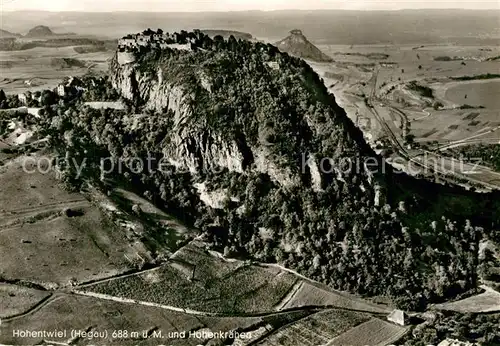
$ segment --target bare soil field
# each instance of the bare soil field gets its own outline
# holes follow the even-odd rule
[[[434,308],[441,310],[445,310],[454,311],[462,313],[487,313],[500,311],[500,293],[490,288],[485,287],[486,292],[457,301],[448,303],[441,304],[437,304]]]
[[[282,309],[288,309],[307,306],[325,306],[342,308],[377,313],[386,313],[390,311],[386,306],[373,304],[343,292],[336,292],[318,287],[308,282],[304,281],[301,286]]]
[[[122,304],[114,302],[102,301],[87,297],[68,295],[64,295],[48,301],[46,305],[39,309],[19,318],[3,321],[0,343],[11,344],[38,344],[45,338],[14,338],[11,330],[25,330],[66,331],[67,335],[62,338],[53,337],[46,340],[84,345],[95,342],[102,344],[131,345],[157,345],[164,342],[170,345],[198,345],[200,340],[194,339],[183,339],[169,338],[168,333],[201,329],[207,326],[200,319],[186,314],[154,308],[131,304]],[[107,331],[107,338],[103,337],[75,339],[71,339],[71,330],[77,330],[101,333]],[[142,340],[142,334],[144,332],[161,331],[165,339],[156,339]],[[112,338],[112,332],[125,329],[129,332],[140,332],[139,336],[127,336]]]
[[[417,141],[423,143],[437,141],[443,144],[453,141],[466,140],[486,141],[491,138],[500,141],[500,132],[486,133],[484,129],[491,129],[500,126],[500,120],[498,117],[498,111],[493,110],[473,109],[466,109],[462,110],[441,110],[437,111],[431,110],[429,116],[415,116],[412,121],[410,117],[411,125],[411,133],[415,135]]]
[[[49,292],[29,288],[16,285],[6,284],[0,283],[0,318],[3,319],[17,315],[29,310],[51,295]]]
[[[348,115],[362,130],[369,141],[374,142],[385,134],[377,125],[377,121],[370,109],[366,107],[363,98],[374,96],[374,103],[378,106],[379,100],[392,105],[409,114],[410,130],[416,141],[424,143],[436,140],[457,140],[466,138],[476,131],[488,126],[494,126],[498,121],[498,88],[495,80],[457,82],[450,79],[452,77],[481,75],[498,71],[499,62],[490,59],[500,55],[500,49],[496,47],[437,45],[412,46],[408,45],[364,45],[359,46],[331,45],[318,47],[336,60],[330,64],[310,64],[323,77],[327,86],[334,93],[339,104],[345,108]],[[435,99],[425,99],[409,91],[406,86],[413,81],[417,81],[420,85],[429,86],[434,90]],[[388,112],[382,112],[385,120],[390,123],[394,122],[396,136],[404,137],[397,119],[392,119]],[[434,101],[441,101],[446,109],[437,111],[431,109]],[[467,120],[465,112],[479,112],[478,120]],[[476,140],[490,142],[491,138],[500,140],[500,135],[496,133]],[[453,109],[464,105],[485,107],[481,109]],[[374,55],[379,57],[388,56],[384,59],[373,59]]]
[[[44,174],[38,173],[29,174],[22,170],[24,165],[26,172],[36,170],[37,172],[37,162],[40,162],[40,167],[43,172],[50,167],[47,160],[43,159],[38,159],[42,156],[22,156],[6,163],[4,167],[0,167],[0,209],[1,215],[5,217],[5,213],[15,214],[31,208],[40,207],[51,205],[59,205],[63,209],[65,203],[78,201],[81,202],[85,200],[84,196],[74,193],[69,193],[61,189],[53,174]]]
[[[56,87],[59,82],[65,77],[69,75],[77,76],[82,75],[91,70],[98,72],[105,72],[108,68],[108,61],[112,56],[113,52],[95,52],[79,54],[73,49],[76,47],[62,47],[58,48],[41,47],[20,51],[0,51],[0,89],[2,89],[7,93],[20,93],[28,90],[33,91]],[[57,63],[63,58],[69,58],[79,60],[85,67],[80,67],[76,66],[70,67],[63,63]],[[26,84],[25,81],[34,80],[31,86]]]
[[[127,303],[105,300],[80,295],[57,292],[34,307],[28,305],[23,313],[2,321],[2,332],[0,336],[0,344],[37,344],[43,340],[78,345],[87,345],[91,343],[125,345],[194,345],[205,344],[211,340],[199,334],[189,338],[189,331],[223,333],[234,331],[249,333],[256,339],[266,335],[276,329],[302,319],[311,313],[305,312],[278,313],[261,317],[215,317],[191,314],[133,303]],[[367,319],[366,317],[340,312],[334,316],[329,311],[305,323],[308,328],[320,328],[324,323],[325,318],[341,318],[345,326],[346,319]],[[50,332],[55,330],[67,333],[62,337],[16,337],[12,335],[13,330],[37,330]],[[94,336],[76,338],[71,336],[71,330],[76,330],[98,334]],[[224,341],[228,345],[231,340],[219,337],[208,344],[217,345]],[[248,344],[248,339],[239,338],[234,340],[233,346]],[[127,331],[127,334],[113,337],[113,331]],[[187,337],[172,334],[185,332]],[[335,325],[341,325],[338,320]]]
[[[327,346],[343,346],[347,345],[354,346],[362,346],[366,345],[375,346],[383,346],[395,343],[410,329],[403,327],[382,320],[377,318],[373,318],[357,326],[342,334],[331,341]]]
[[[133,266],[124,255],[131,256],[127,239],[121,237],[119,229],[106,221],[96,208],[89,207],[79,209],[85,214],[79,217],[69,218],[65,216],[58,216],[0,230],[0,267],[4,277],[9,279],[16,278],[34,282],[47,287],[58,285],[64,286],[74,282],[83,282],[113,276],[131,270]]]
[[[477,106],[484,106],[485,108],[500,110],[500,80],[496,80],[466,81],[458,83],[460,85],[452,86],[446,90],[445,98],[459,105],[467,104]]]
[[[23,156],[9,162],[0,169],[0,275],[6,279],[18,279],[33,282],[46,287],[61,286],[103,278],[125,272],[134,268],[130,260],[138,256],[147,258],[148,252],[141,243],[132,244],[122,231],[108,220],[97,207],[92,206],[82,195],[66,192],[59,187],[53,172],[43,174],[39,172],[27,173],[22,170],[22,165],[29,157]],[[64,212],[65,208],[70,208],[71,214]]]
[[[298,279],[292,274],[273,268],[269,268],[225,262],[217,256],[204,254],[196,255],[191,252],[182,250],[180,254],[174,255],[174,259],[159,268],[140,274],[114,280],[110,280],[85,287],[85,291],[132,299],[199,311],[228,314],[245,313],[257,313],[273,311],[274,306],[278,304],[293,286]],[[189,244],[191,250],[195,248]],[[197,251],[203,251],[200,247]]]
[[[326,344],[341,333],[345,332],[359,324],[369,320],[371,316],[367,314],[338,310],[327,310],[312,315],[279,329],[260,341],[257,345],[268,346],[309,346],[322,345]]]

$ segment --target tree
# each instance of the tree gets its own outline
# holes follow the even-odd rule
[[[405,139],[406,143],[411,144],[413,144],[415,139],[415,135],[411,134],[409,134],[405,136]]]
[[[434,102],[433,107],[434,110],[438,110],[440,108],[444,107],[443,103],[439,101],[435,101],[437,102]]]
[[[41,97],[41,106],[49,106],[54,104],[57,102],[57,98],[55,93],[53,91],[49,90],[43,90]]]

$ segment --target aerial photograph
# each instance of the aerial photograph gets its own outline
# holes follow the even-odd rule
[[[163,346],[435,346],[500,345],[500,1],[491,0],[0,0],[0,345]]]

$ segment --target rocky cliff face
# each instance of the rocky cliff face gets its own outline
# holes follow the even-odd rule
[[[168,145],[162,148],[163,153],[170,163],[180,169],[195,173],[201,170],[208,170],[215,171],[220,167],[224,167],[231,171],[243,172],[244,167],[245,155],[235,141],[228,141],[219,134],[203,130],[195,131],[193,122],[193,96],[187,88],[163,80],[161,67],[157,67],[157,79],[139,72],[135,63],[120,64],[117,58],[112,61],[112,83],[121,93],[124,97],[130,100],[141,100],[144,104],[145,109],[161,112],[168,110],[172,119],[173,127],[168,135],[168,140],[163,141]]]
[[[325,172],[325,159],[348,159],[350,155],[359,155],[359,151],[367,150],[361,138],[349,133],[347,116],[335,114],[336,118],[319,120],[315,114],[299,114],[299,120],[294,124],[287,124],[292,132],[303,133],[305,138],[296,138],[304,151],[292,153],[293,166],[287,163],[286,156],[277,151],[281,143],[268,143],[269,126],[263,125],[267,122],[275,123],[274,119],[260,119],[257,111],[246,117],[257,117],[252,121],[258,125],[258,139],[253,141],[250,137],[251,130],[244,131],[251,125],[237,123],[225,123],[226,129],[207,125],[216,114],[209,114],[204,117],[199,116],[200,109],[196,107],[199,98],[215,98],[220,97],[212,90],[220,81],[207,69],[197,68],[195,74],[196,84],[186,84],[165,77],[166,67],[163,63],[152,64],[153,68],[145,72],[141,65],[145,62],[122,58],[118,52],[111,64],[113,86],[127,99],[137,101],[143,104],[144,109],[165,113],[173,125],[163,141],[161,151],[170,163],[178,168],[192,173],[215,172],[223,168],[233,172],[243,173],[253,171],[266,174],[275,182],[284,187],[292,187],[304,183],[304,178],[314,191],[322,191],[325,184],[332,177],[341,181],[351,180],[353,175],[359,175],[359,187],[369,186],[372,182],[367,172],[347,172],[335,163]],[[321,141],[325,141],[324,147],[332,147],[331,157],[325,158],[325,153],[318,152],[318,145]],[[244,130],[236,135],[232,132],[235,127],[243,127]],[[276,133],[274,127],[271,132]]]

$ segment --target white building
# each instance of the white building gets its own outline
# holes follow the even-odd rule
[[[439,343],[437,346],[472,346],[473,344],[474,343],[466,342],[465,342],[449,338],[447,338]]]
[[[397,309],[395,309],[387,316],[387,320],[402,326],[405,326],[407,323],[407,317],[405,313],[401,310]]]
[[[66,94],[66,86],[63,84],[59,84],[57,87],[57,93],[60,97],[64,97]]]
[[[26,94],[25,93],[21,93],[19,94],[18,95],[18,99],[21,103],[26,104],[27,104],[28,99]]]

